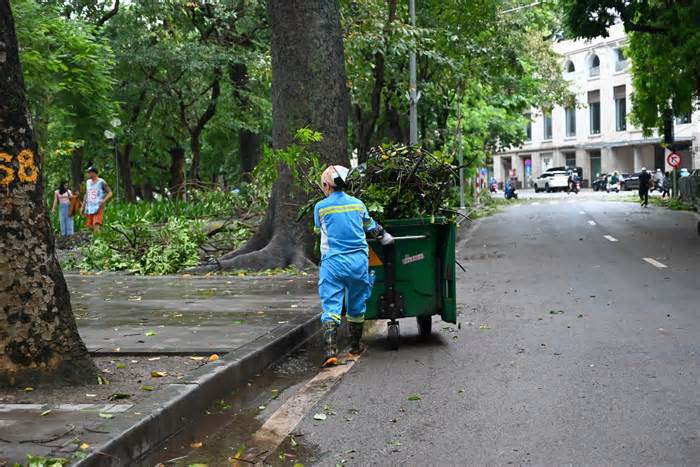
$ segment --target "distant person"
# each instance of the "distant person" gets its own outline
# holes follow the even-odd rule
[[[663,187],[664,175],[660,168],[657,168],[655,173],[654,176],[654,183],[655,189],[659,191],[663,191]]]
[[[74,233],[74,225],[72,215],[70,214],[70,210],[73,194],[68,188],[68,182],[64,180],[60,182],[59,187],[54,193],[52,212],[56,211],[58,206],[59,214],[60,233],[64,236],[71,235]]]
[[[664,176],[662,184],[662,198],[669,196],[670,189],[672,184],[670,172],[666,171],[664,175]]]
[[[639,176],[639,195],[642,207],[648,207],[648,199],[651,182],[652,177],[647,171],[647,170],[644,166]]]
[[[87,219],[86,226],[95,232],[98,232],[103,223],[104,208],[106,204],[112,197],[112,191],[105,181],[98,177],[98,170],[92,166],[87,169],[88,178],[86,182],[86,191],[82,209],[82,213],[85,214]]]

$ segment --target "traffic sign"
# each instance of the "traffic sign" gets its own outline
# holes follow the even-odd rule
[[[667,157],[667,163],[674,168],[678,168],[681,164],[681,156],[680,154],[675,152],[671,152]]]

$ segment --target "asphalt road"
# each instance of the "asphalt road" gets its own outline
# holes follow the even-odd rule
[[[461,328],[435,321],[433,339],[420,343],[414,322],[403,320],[401,350],[386,351],[383,325],[368,339],[369,351],[314,405],[306,408],[301,421],[278,453],[294,452],[293,463],[328,465],[344,462],[349,465],[600,464],[700,465],[700,246],[695,215],[624,203],[578,199],[532,200],[482,220],[459,246],[458,259],[469,270],[459,275],[458,291]],[[291,387],[280,399],[293,398],[300,385]],[[208,440],[215,445],[217,437],[233,445],[231,439],[219,433]],[[325,421],[313,418],[317,413],[327,413]],[[283,463],[277,454],[267,462]]]

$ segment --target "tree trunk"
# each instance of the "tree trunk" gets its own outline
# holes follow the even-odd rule
[[[132,174],[130,158],[131,151],[133,147],[132,143],[127,143],[124,147],[123,151],[118,153],[118,162],[120,174],[120,180],[122,187],[122,192],[123,200],[129,202],[135,201],[135,195]]]
[[[272,137],[274,150],[281,150],[294,143],[294,135],[301,127],[309,127],[322,133],[324,139],[314,147],[323,163],[347,163],[347,124],[349,103],[344,64],[344,55],[338,6],[336,0],[269,0],[268,7],[272,36],[272,92],[273,114]],[[211,270],[219,266],[225,269],[255,269],[282,268],[290,266],[305,267],[316,257],[314,249],[315,240],[309,217],[297,220],[300,207],[307,202],[308,196],[301,188],[294,185],[289,167],[281,166],[274,186],[265,220],[253,238],[239,250],[229,255],[216,266],[204,267],[199,270]]]
[[[239,155],[243,180],[248,182],[252,181],[252,173],[259,162],[261,158],[261,139],[259,135],[247,129],[239,129]]]
[[[78,192],[83,181],[83,175],[84,171],[83,164],[84,147],[77,147],[71,155],[71,187],[74,192]]]
[[[43,201],[42,184],[39,168],[36,164],[37,146],[29,120],[14,25],[8,0],[0,0],[0,75],[3,81],[2,99],[0,99],[0,177],[0,253],[0,385],[26,385],[40,383],[82,382],[93,381],[96,370],[79,335],[71,309],[69,293],[61,270],[55,255],[53,235]]]
[[[242,177],[243,181],[252,181],[252,172],[260,161],[262,153],[261,139],[259,135],[248,129],[242,128],[238,131],[239,143],[239,155]],[[236,63],[230,66],[229,72],[234,94],[238,101],[239,109],[244,112],[248,112],[250,103],[246,93],[249,86],[249,79],[247,67],[244,63]]]
[[[170,192],[175,194],[176,199],[182,199],[186,190],[184,177],[185,171],[185,153],[183,147],[177,146],[170,149],[169,152],[171,157],[170,174]]]

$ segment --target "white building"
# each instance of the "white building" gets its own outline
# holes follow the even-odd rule
[[[554,107],[550,115],[544,115],[542,109],[533,109],[530,115],[531,122],[528,128],[529,140],[521,147],[498,153],[493,156],[494,177],[500,182],[504,181],[513,168],[521,186],[532,186],[532,181],[549,167],[575,166],[583,168],[583,183],[585,187],[600,173],[608,173],[615,170],[625,173],[640,172],[641,168],[671,170],[665,161],[668,151],[660,146],[661,138],[656,134],[648,138],[643,137],[641,129],[633,127],[627,115],[631,108],[632,84],[628,64],[621,50],[626,41],[623,25],[618,23],[609,30],[609,37],[591,40],[563,41],[554,44],[553,48],[562,58],[562,72],[576,96],[577,106],[573,108]],[[676,117],[675,130],[676,143],[682,144],[682,167],[700,168],[700,111],[690,115]]]

